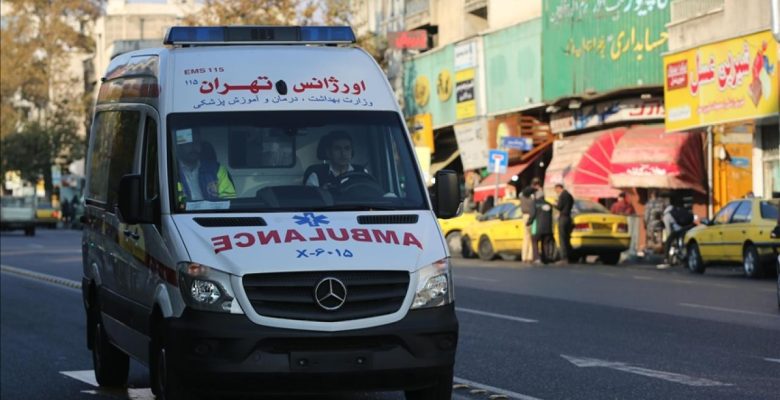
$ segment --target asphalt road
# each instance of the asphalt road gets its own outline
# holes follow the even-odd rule
[[[583,399],[606,398],[627,399],[684,398],[721,399],[773,399],[780,393],[780,314],[777,309],[774,279],[756,281],[743,278],[738,268],[711,268],[701,277],[677,269],[657,270],[653,266],[627,265],[614,267],[588,265],[524,267],[516,262],[455,259],[456,302],[461,326],[456,372],[459,384],[454,390],[455,399],[488,399],[497,395],[520,399]],[[17,233],[0,232],[0,350],[0,399],[151,399],[145,366],[132,364],[129,390],[106,392],[91,384],[91,356],[85,347],[83,310],[79,291],[67,284],[81,278],[80,232],[42,230],[32,239]],[[356,394],[348,399],[402,399],[401,393]],[[45,274],[30,278],[28,271]]]

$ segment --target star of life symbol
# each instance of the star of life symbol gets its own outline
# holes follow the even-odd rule
[[[316,286],[314,292],[315,301],[322,309],[329,311],[333,311],[338,309],[343,306],[346,300],[347,290],[343,282],[338,279],[332,277],[328,277],[321,280]]]
[[[330,223],[325,215],[316,215],[312,212],[307,212],[300,216],[293,216],[293,218],[298,225],[307,225],[311,227],[316,227],[322,225],[326,225]]]

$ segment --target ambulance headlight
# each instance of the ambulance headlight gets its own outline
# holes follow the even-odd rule
[[[449,258],[445,258],[424,267],[417,271],[418,277],[418,286],[416,292],[415,298],[412,305],[412,309],[436,307],[449,304],[454,301],[454,297]]]
[[[233,308],[234,298],[230,281],[230,275],[201,264],[185,262],[178,265],[178,275],[179,287],[185,302],[189,306],[193,308],[206,311],[227,312],[231,312]]]

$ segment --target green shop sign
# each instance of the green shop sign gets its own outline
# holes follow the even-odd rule
[[[487,112],[492,115],[504,113],[527,107],[541,102],[542,91],[541,46],[541,19],[536,19],[484,35],[484,46],[487,90]]]
[[[662,54],[667,51],[667,34],[665,26],[670,20],[670,0],[544,0],[543,5],[543,92],[544,100],[549,101],[565,96],[581,94],[587,91],[604,92],[620,88],[644,86],[663,86],[663,67]]]
[[[453,45],[449,45],[439,49],[427,52],[404,63],[404,114],[408,117],[428,113],[432,115],[432,126],[437,128],[453,124],[455,120],[455,96],[453,92],[455,88],[454,51]]]

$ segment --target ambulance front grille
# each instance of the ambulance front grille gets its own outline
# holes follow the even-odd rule
[[[409,282],[409,273],[404,271],[338,271],[324,272],[300,272],[251,274],[243,276],[243,283],[246,294],[255,311],[261,316],[297,320],[333,322],[366,318],[395,313],[399,310],[407,293]],[[328,311],[319,306],[315,299],[315,286],[325,278],[335,278],[342,282],[347,290],[346,300],[342,306],[336,310]]]

